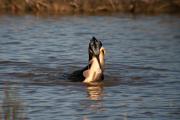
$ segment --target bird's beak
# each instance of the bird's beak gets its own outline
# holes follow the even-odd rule
[[[102,68],[99,58],[99,55],[97,55],[95,56],[97,60],[100,67],[101,70]]]

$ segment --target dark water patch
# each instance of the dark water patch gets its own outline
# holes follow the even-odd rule
[[[0,81],[0,85],[3,85],[1,86],[7,85],[7,84],[11,86],[12,85],[28,86],[32,86],[30,87],[35,86],[53,86],[51,87],[56,86],[85,86],[81,83],[76,83],[72,82],[74,83],[68,81],[58,80],[51,80],[47,81],[43,80],[36,80],[26,81],[28,80],[24,81],[18,81],[12,80],[14,81],[5,82],[7,81],[1,82]]]
[[[17,41],[17,43],[15,40],[14,42],[10,42],[0,43],[3,45],[17,45],[22,43]]]
[[[175,35],[174,38],[176,39],[180,39],[180,35]]]
[[[83,35],[81,36],[85,35],[84,36],[88,35],[92,35],[93,37],[94,33],[86,32],[77,32],[73,34],[76,36],[80,36]]]
[[[122,65],[125,67],[129,69],[133,69],[142,70],[152,71],[150,70],[157,71],[165,71],[163,72],[167,71],[171,72],[171,70],[167,69],[160,68],[150,67],[136,66],[130,66]],[[179,71],[175,71],[173,72],[177,72]]]
[[[0,66],[1,64],[4,65],[31,65],[29,64],[31,63],[25,62],[11,61],[1,60],[0,61]]]
[[[140,76],[135,76],[130,78],[133,80],[140,80],[144,79]]]
[[[142,66],[138,66],[128,65],[120,63],[115,64],[117,63],[112,64],[114,63],[107,63],[106,66],[110,68],[115,67],[119,67],[119,69],[130,69],[128,70],[135,69],[139,70],[137,69],[142,70],[148,70],[161,71],[171,71],[168,69],[160,68],[150,67],[146,66],[148,67]]]
[[[11,35],[7,33],[8,34],[4,34],[1,36],[3,40],[8,39],[14,40],[14,37]],[[4,42],[4,40],[2,44],[3,44],[3,43],[8,45],[8,43],[12,44],[11,43],[13,44],[13,42],[6,42],[8,41]],[[16,42],[15,43],[16,45]],[[18,41],[18,43],[19,43],[19,42]]]
[[[75,86],[84,84],[81,82],[71,82],[71,80],[68,80],[68,76],[71,74],[67,74],[57,73],[54,71],[42,72],[44,71],[38,72],[35,71],[33,74],[32,72],[26,73],[5,73],[0,75],[5,76],[9,76],[10,78],[19,79],[20,79],[20,82],[18,79],[18,82],[14,82],[17,80],[10,80],[12,81],[8,84],[14,84],[31,85],[49,86],[58,85],[63,85],[61,86],[67,85],[71,86],[71,85]],[[118,78],[107,75],[105,75],[105,80],[103,80],[101,84],[103,84],[104,87],[108,87],[117,86],[123,84],[125,84],[125,82],[121,82]],[[3,84],[7,84],[5,83],[0,83]],[[23,80],[22,82],[21,80],[22,78]]]
[[[133,86],[138,86],[136,87],[141,86],[151,86],[155,85],[155,83],[147,81],[128,81],[123,83],[124,85]]]

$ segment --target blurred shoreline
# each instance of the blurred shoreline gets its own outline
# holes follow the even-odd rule
[[[89,14],[108,13],[122,13],[143,14],[160,14],[164,13],[171,14],[179,14],[180,12],[180,0],[0,0],[0,14],[6,14],[10,13],[15,14],[38,14],[36,13],[43,14]]]

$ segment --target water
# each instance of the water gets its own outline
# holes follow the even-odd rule
[[[43,17],[24,15],[26,16],[11,16],[5,15],[0,17],[0,108],[1,118],[17,119],[46,120],[72,119],[77,120],[102,120],[106,119],[117,120],[142,120],[146,119],[165,120],[176,120],[180,119],[180,35],[180,24],[179,17],[175,16],[162,15],[158,16],[136,16],[126,15],[104,16],[77,16]],[[93,86],[88,86],[81,83],[74,83],[69,81],[67,77],[70,73],[83,67],[87,64],[88,55],[87,53],[88,43],[92,36],[94,36],[101,40],[106,50],[106,63],[105,78],[104,82]]]

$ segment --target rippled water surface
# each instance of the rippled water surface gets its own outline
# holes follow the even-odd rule
[[[70,16],[52,17],[22,16],[6,16],[0,16],[0,109],[0,119],[13,118],[19,119],[44,120],[58,120],[62,119],[87,120],[121,120],[150,120],[154,119],[159,120],[176,120],[180,119],[180,22],[179,17],[163,15],[159,16],[119,16]],[[70,73],[83,67],[87,64],[88,55],[87,53],[88,43],[92,36],[95,36],[101,40],[106,50],[106,61],[105,80],[98,85],[88,86],[81,83],[76,83],[70,82],[67,78]]]

